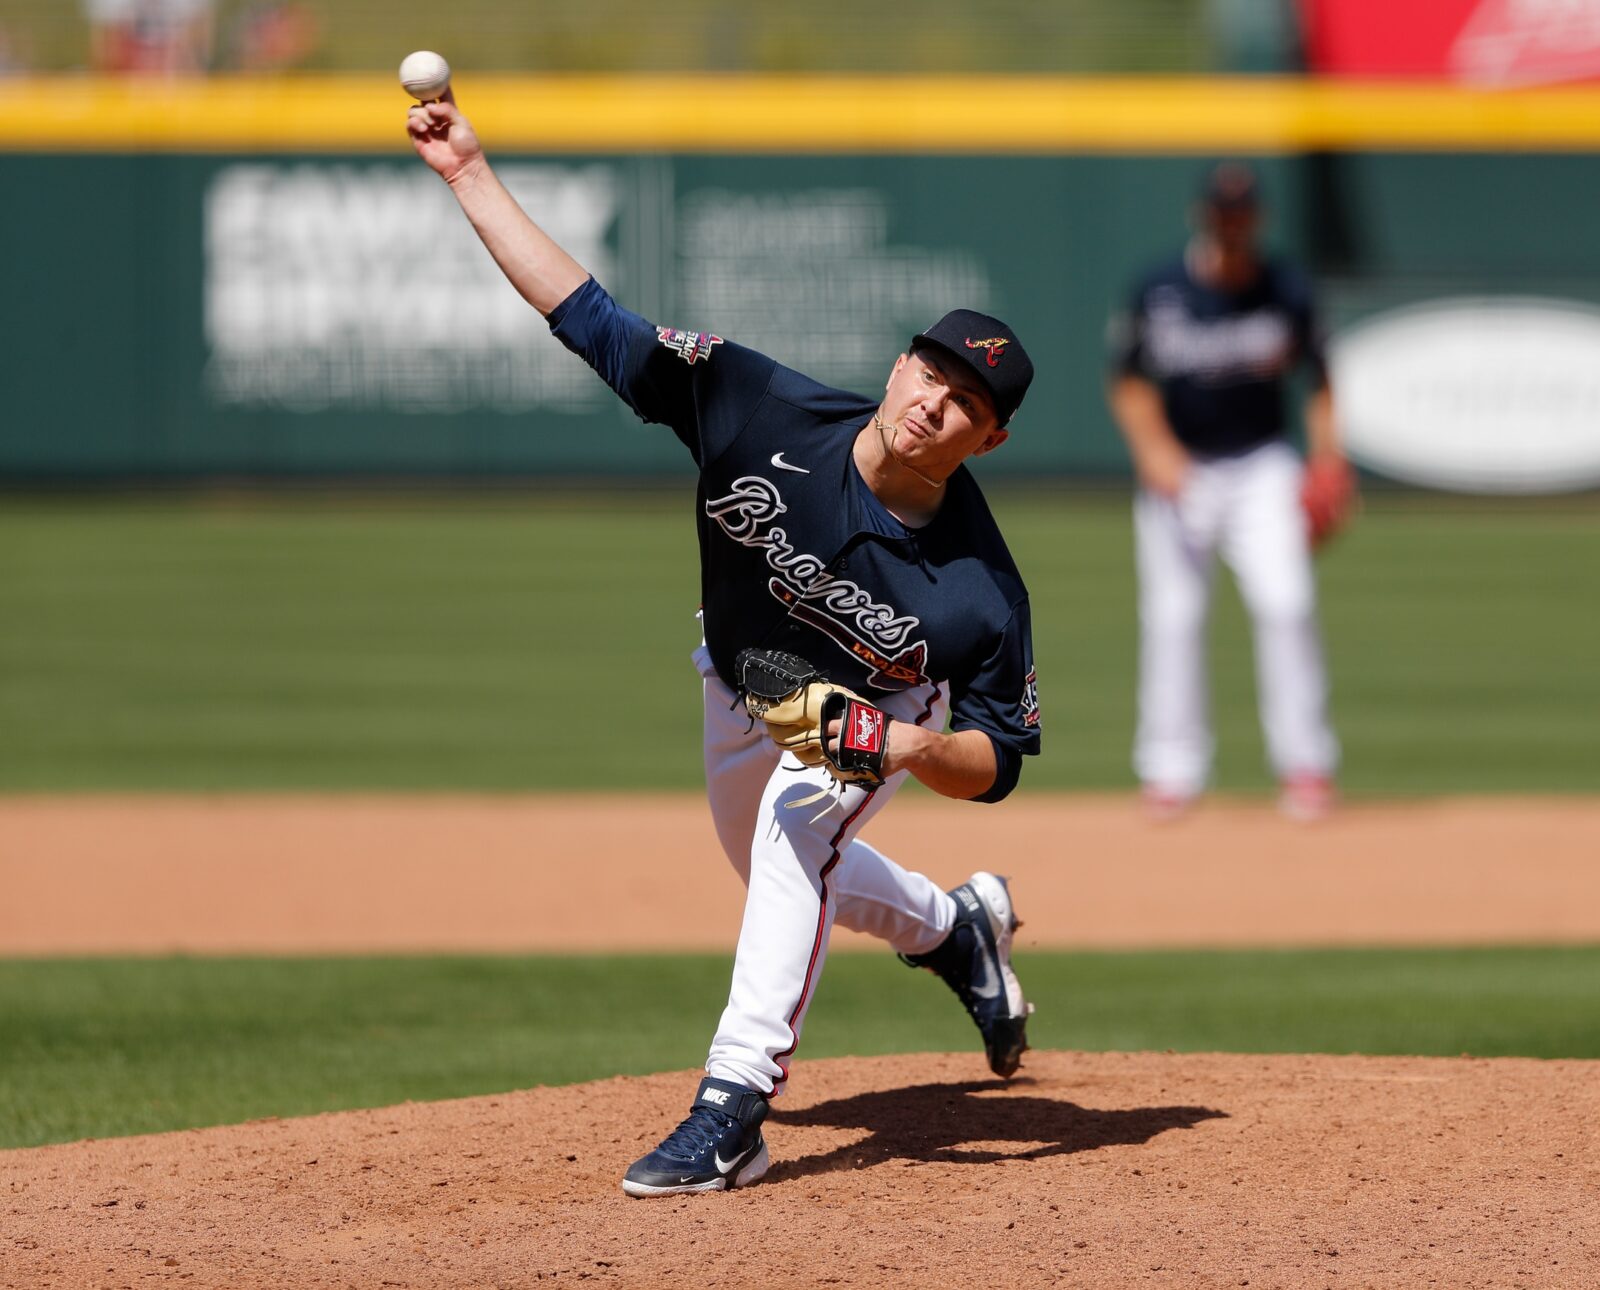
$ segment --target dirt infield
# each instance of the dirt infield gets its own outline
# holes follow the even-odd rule
[[[742,891],[721,855],[699,797],[0,797],[0,954],[728,949],[736,938]],[[1010,874],[1026,924],[1020,944],[1075,947],[1596,942],[1600,930],[1600,800],[1458,799],[1352,807],[1310,828],[1282,820],[1266,804],[1216,801],[1174,826],[1148,825],[1128,797],[1022,796],[996,809],[918,796],[898,801],[865,835],[889,853],[952,885],[980,865]]]
[[[695,1072],[431,1104],[0,1153],[0,1286],[475,1287],[595,1282],[619,1286],[1571,1286],[1600,1284],[1600,1063],[1331,1057],[1038,1053],[1004,1086],[971,1054],[806,1062],[769,1128],[775,1164],[766,1183],[733,1195],[639,1203],[620,1195],[619,1173],[682,1114]],[[740,888],[716,850],[702,804],[691,798],[0,798],[0,954],[728,948],[737,932]],[[1600,805],[1581,801],[1453,801],[1351,809],[1315,828],[1287,824],[1262,804],[1215,803],[1177,826],[1149,826],[1125,798],[1028,797],[998,812],[918,798],[899,803],[870,833],[876,843],[952,883],[980,864],[1013,874],[1028,944],[1078,946],[1600,941]]]
[[[1021,1079],[1002,1087],[969,1055],[810,1062],[768,1129],[775,1163],[765,1183],[728,1195],[633,1202],[618,1191],[619,1172],[682,1113],[693,1072],[443,1103],[0,1153],[0,1286],[440,1287],[594,1283],[613,1286],[1308,1286],[1571,1287],[1600,1283],[1599,1081],[1590,1062],[1049,1053],[1032,1055]]]

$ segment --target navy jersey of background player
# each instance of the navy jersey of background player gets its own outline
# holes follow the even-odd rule
[[[584,359],[643,420],[669,425],[700,468],[697,507],[706,643],[719,676],[736,687],[735,657],[746,646],[768,646],[797,654],[825,671],[831,681],[867,695],[926,686],[951,682],[951,729],[981,729],[995,745],[1000,775],[981,800],[999,800],[1016,784],[1021,755],[1038,752],[1039,724],[1027,593],[975,480],[963,466],[947,481],[948,494],[932,522],[915,530],[900,524],[867,488],[852,459],[856,436],[878,407],[877,401],[821,385],[763,355],[710,334],[657,327],[621,307],[592,278],[549,315],[553,334]]]
[[[1118,321],[1112,337],[1113,363],[1124,374],[1145,377],[1160,388],[1168,421],[1181,444],[1200,455],[1236,455],[1285,434],[1287,426],[1284,380],[1297,362],[1306,361],[1317,385],[1326,380],[1326,364],[1309,282],[1296,268],[1276,259],[1265,260],[1253,285],[1234,292],[1199,284],[1181,256],[1153,271],[1137,286],[1128,313]]]

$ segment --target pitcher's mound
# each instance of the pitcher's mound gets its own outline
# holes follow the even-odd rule
[[[767,1129],[774,1165],[764,1183],[735,1193],[651,1201],[624,1198],[619,1175],[685,1113],[698,1073],[614,1079],[588,1085],[0,1154],[0,1285],[511,1286],[582,1281],[645,1286],[861,1285],[979,1289],[1039,1285],[1290,1286],[1570,1286],[1600,1283],[1600,1065],[1577,1061],[1031,1053],[1020,1078],[1002,1085],[970,1054],[803,1062]]]

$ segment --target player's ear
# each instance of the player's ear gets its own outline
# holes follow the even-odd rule
[[[988,435],[980,446],[974,451],[973,456],[979,456],[987,454],[1000,446],[1010,437],[1010,431],[1002,427],[998,427]]]
[[[885,388],[887,391],[888,386],[903,369],[907,363],[909,358],[908,353],[902,352],[897,359],[885,383]]]

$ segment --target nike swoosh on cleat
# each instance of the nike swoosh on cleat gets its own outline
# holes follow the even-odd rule
[[[1001,983],[999,974],[987,954],[981,957],[982,969],[970,986],[971,991],[975,996],[985,999],[997,998],[1001,992]]]
[[[771,463],[776,468],[796,473],[809,474],[810,470],[782,461],[783,452],[772,454]]]
[[[714,1157],[715,1165],[719,1173],[726,1176],[735,1166],[740,1158],[736,1155],[731,1161],[724,1161],[719,1152],[715,1152]]]

